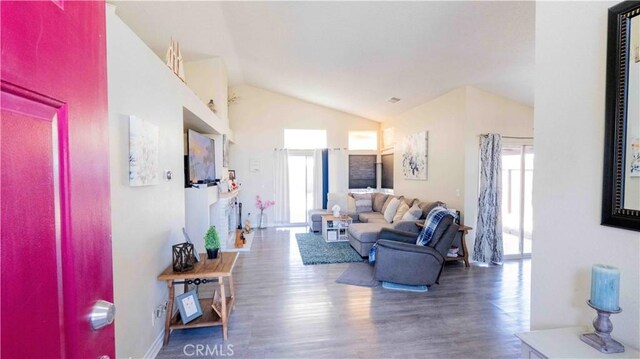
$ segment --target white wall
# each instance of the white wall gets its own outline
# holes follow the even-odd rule
[[[152,310],[167,299],[166,283],[157,281],[156,277],[171,263],[171,245],[182,241],[181,229],[184,225],[183,148],[182,96],[178,90],[181,82],[157,57],[112,11],[107,11],[107,52],[109,105],[112,231],[115,304],[117,308],[116,325],[116,357],[143,357],[164,327],[163,317],[152,326]],[[161,170],[173,170],[174,178],[171,182],[161,179],[159,185],[140,187],[130,187],[128,183],[129,115],[134,115],[159,126],[159,162]]]
[[[382,129],[394,127],[395,156],[394,161],[394,193],[429,201],[439,200],[447,203],[448,207],[461,210],[463,223],[472,227],[476,227],[479,168],[479,135],[485,133],[498,133],[506,136],[533,137],[533,108],[506,98],[480,90],[469,85],[454,90],[440,97],[409,110],[383,123]],[[402,141],[405,136],[424,130],[429,131],[429,146],[428,181],[407,180],[403,178],[401,164]],[[466,236],[468,249],[472,249],[475,233],[473,230]]]
[[[610,316],[614,326],[613,336],[636,348],[640,347],[640,233],[631,231],[600,226],[602,183],[606,60],[607,8],[617,2],[537,2],[536,9],[535,168],[534,181],[534,233],[532,271],[531,328],[535,330],[581,324],[589,325],[596,313],[585,304],[590,294],[590,273],[592,264],[605,263],[621,269],[621,314]]]
[[[227,104],[228,94],[228,78],[226,68],[221,58],[212,58],[202,60],[189,62],[185,63],[185,78],[187,84],[206,105],[213,98],[216,109],[216,115],[228,125],[228,108]]]
[[[463,210],[464,186],[464,147],[465,105],[466,93],[465,88],[459,88],[426,103],[413,108],[383,123],[382,128],[394,127],[394,194],[412,198],[418,198],[424,201],[434,201],[439,200],[447,203],[448,207]],[[405,179],[402,173],[402,142],[405,136],[428,130],[428,177],[426,181]]]
[[[230,127],[234,130],[235,142],[231,147],[230,169],[235,169],[238,180],[242,186],[240,200],[243,204],[243,219],[250,211],[252,222],[256,224],[255,196],[260,195],[266,199],[274,199],[273,170],[274,148],[282,148],[284,144],[284,129],[327,129],[328,147],[348,147],[348,130],[379,130],[379,123],[360,117],[310,103],[270,91],[246,85],[233,87],[231,92],[239,96],[237,102],[229,106]],[[249,164],[252,159],[260,163],[260,172],[249,172]],[[273,221],[273,210],[267,210],[268,220]]]

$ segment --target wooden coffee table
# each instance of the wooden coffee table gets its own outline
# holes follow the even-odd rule
[[[222,326],[224,341],[228,336],[228,321],[235,303],[235,295],[232,272],[238,256],[238,252],[220,252],[217,259],[206,259],[206,254],[200,254],[200,261],[195,265],[193,270],[186,272],[174,272],[171,265],[158,276],[158,280],[166,281],[169,291],[169,299],[165,324],[164,345],[168,343],[171,329],[181,329],[199,327]],[[189,284],[197,285],[215,282],[219,283],[220,297],[224,299],[221,302],[221,317],[212,309],[213,298],[198,298],[203,312],[202,316],[186,324],[182,323],[178,318],[179,311],[173,316],[175,296],[174,285],[184,284],[186,292]],[[225,277],[228,281],[230,296],[225,295]]]

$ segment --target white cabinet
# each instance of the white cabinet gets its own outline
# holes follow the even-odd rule
[[[637,350],[625,344],[625,352],[614,354],[604,354],[593,348],[580,340],[580,334],[593,332],[593,328],[585,327],[570,327],[554,329],[533,331],[515,334],[522,342],[522,347],[521,358],[526,359],[533,358],[538,359],[543,358],[605,358],[609,359],[624,358],[639,358],[640,354]]]

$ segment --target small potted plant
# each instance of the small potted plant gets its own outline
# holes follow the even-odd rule
[[[218,233],[215,226],[211,226],[208,230],[204,237],[205,241],[205,248],[207,251],[207,255],[208,259],[215,259],[218,257],[218,253],[220,248],[220,241]]]

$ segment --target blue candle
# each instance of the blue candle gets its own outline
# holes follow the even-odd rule
[[[592,267],[591,296],[591,304],[600,309],[607,311],[617,311],[619,308],[619,295],[620,273],[616,267],[605,265],[597,264]]]

